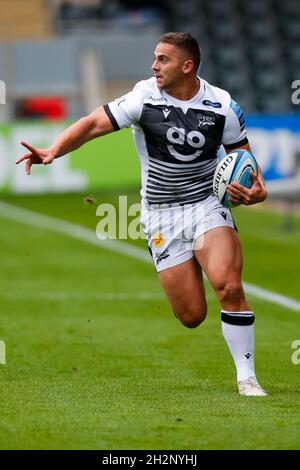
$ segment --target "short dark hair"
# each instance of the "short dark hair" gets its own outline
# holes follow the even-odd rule
[[[168,32],[160,37],[158,42],[162,42],[176,45],[177,47],[185,50],[190,56],[194,63],[196,71],[197,71],[201,61],[201,52],[200,47],[197,40],[189,33],[175,32]]]

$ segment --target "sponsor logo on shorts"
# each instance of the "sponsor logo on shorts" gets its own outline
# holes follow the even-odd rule
[[[248,360],[251,356],[251,353],[248,353],[244,355]]]
[[[161,253],[157,253],[156,256],[156,265],[157,265],[163,260],[169,257],[170,255],[168,251],[168,249],[165,250]]]
[[[224,219],[225,221],[227,217],[227,215],[225,211],[221,211],[220,214]]]
[[[158,248],[164,245],[165,241],[165,240],[162,234],[160,233],[156,233],[158,234],[155,234],[152,240],[153,243],[156,248]]]

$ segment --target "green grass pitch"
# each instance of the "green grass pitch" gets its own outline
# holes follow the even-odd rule
[[[291,364],[292,342],[300,337],[300,313],[251,297],[250,301],[256,314],[256,367],[259,380],[269,393],[267,398],[240,397],[236,390],[234,366],[221,333],[220,310],[212,291],[208,286],[209,314],[205,323],[195,330],[187,330],[176,321],[164,297],[152,266],[120,254],[113,253],[71,238],[0,218],[1,276],[0,300],[1,304],[0,338],[7,343],[7,364],[0,366],[1,394],[0,449],[300,449],[300,365]],[[245,252],[245,281],[252,283],[299,300],[300,221],[296,220],[292,232],[284,231],[282,216],[248,208],[234,210]],[[95,229],[98,220],[95,215],[96,205],[85,205],[81,195],[8,197],[4,201],[70,221]],[[98,202],[117,201],[118,191],[95,194]],[[138,200],[138,192],[131,192],[128,197],[132,202]],[[145,246],[145,241],[138,241],[136,245]]]

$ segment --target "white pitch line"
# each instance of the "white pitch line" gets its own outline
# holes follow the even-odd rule
[[[265,300],[295,311],[300,312],[300,302],[295,299],[279,294],[275,292],[269,291],[263,288],[244,282],[243,283],[244,289],[247,293],[256,297],[257,298]]]
[[[118,240],[101,240],[96,237],[96,232],[74,223],[68,222],[52,217],[41,214],[6,203],[0,202],[0,216],[17,222],[69,236],[76,239],[95,245],[104,249],[113,251],[122,255],[143,261],[152,264],[152,260],[146,250]],[[243,283],[246,292],[258,298],[295,311],[300,312],[300,301],[262,288],[253,284]]]
[[[101,240],[96,237],[96,231],[84,227],[77,224],[41,214],[6,203],[0,202],[0,216],[17,222],[58,233],[60,233],[97,246],[109,250],[137,259],[150,263],[152,262],[148,252],[133,245],[124,243],[117,240]]]
[[[48,300],[56,300],[60,301],[69,300],[101,300],[110,301],[121,300],[119,301],[128,300],[160,300],[166,299],[163,293],[139,292],[140,293],[118,292],[119,293],[111,292],[87,293],[69,292],[20,292],[4,292],[0,294],[0,298],[9,299],[13,299]]]
[[[65,292],[15,292],[0,292],[0,299],[17,300],[43,300],[66,301],[75,300],[80,301],[97,300],[111,301],[136,300],[166,300],[166,296],[162,293],[146,292],[133,293],[127,292],[98,292],[93,293]],[[208,301],[214,298],[210,293],[206,295]]]

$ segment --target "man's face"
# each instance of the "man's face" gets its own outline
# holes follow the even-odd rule
[[[160,42],[157,46],[154,52],[155,60],[152,66],[156,79],[156,83],[159,89],[167,91],[171,89],[175,86],[176,87],[185,74],[184,71],[187,60],[183,50],[172,44]]]

